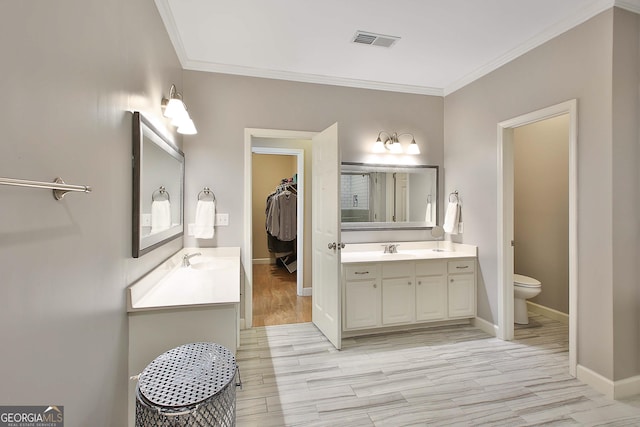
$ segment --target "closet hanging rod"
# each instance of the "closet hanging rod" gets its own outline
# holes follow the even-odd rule
[[[80,192],[89,193],[93,190],[90,186],[80,185],[75,185],[65,184],[61,177],[56,177],[53,183],[7,178],[0,177],[0,185],[5,185],[35,188],[48,189],[53,190],[53,195],[56,200],[61,200],[67,192]]]

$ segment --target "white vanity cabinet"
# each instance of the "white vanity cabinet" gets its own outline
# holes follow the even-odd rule
[[[472,256],[458,256],[449,258],[441,255],[437,257],[411,260],[385,260],[364,263],[354,262],[343,263],[343,329],[347,334],[356,335],[365,331],[369,332],[385,328],[394,328],[426,324],[433,322],[453,321],[476,317],[476,258]]]
[[[344,321],[344,329],[353,329],[372,328],[380,326],[381,302],[381,290],[378,264],[357,264],[347,266],[343,269],[344,273],[344,300],[345,300],[343,317]]]
[[[475,316],[476,312],[476,297],[475,260],[469,260],[448,261],[448,314],[449,318],[462,318]]]
[[[382,269],[382,322],[384,326],[410,323],[414,321],[415,317],[415,263],[399,261],[397,262],[387,262],[381,263]]]
[[[446,319],[448,311],[447,308],[447,262],[439,260],[427,260],[423,261],[416,261],[416,294],[415,298],[416,312],[416,321],[433,321]]]

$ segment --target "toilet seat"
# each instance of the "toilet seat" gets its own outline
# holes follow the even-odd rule
[[[529,288],[537,288],[541,287],[541,282],[533,278],[526,276],[518,274],[514,274],[514,285]]]

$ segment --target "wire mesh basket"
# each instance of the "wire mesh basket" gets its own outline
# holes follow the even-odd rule
[[[146,367],[140,376],[136,389],[136,427],[186,427],[235,426],[236,400],[236,380],[237,366],[233,354],[226,348],[214,343],[193,343],[177,347],[159,356]]]

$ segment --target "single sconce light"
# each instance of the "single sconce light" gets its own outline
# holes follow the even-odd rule
[[[161,105],[164,110],[163,116],[171,119],[171,125],[176,126],[177,128],[177,132],[181,134],[196,134],[197,131],[193,122],[189,115],[187,108],[182,99],[182,95],[177,91],[175,85],[172,84],[170,90],[169,99],[163,97]]]
[[[404,133],[398,134],[394,132],[390,134],[384,131],[380,131],[374,144],[372,150],[375,153],[382,153],[389,152],[395,154],[402,154],[404,151],[399,141],[399,137],[406,135],[411,136],[412,140],[407,149],[407,154],[415,155],[420,154],[420,150],[412,134],[408,133]]]

